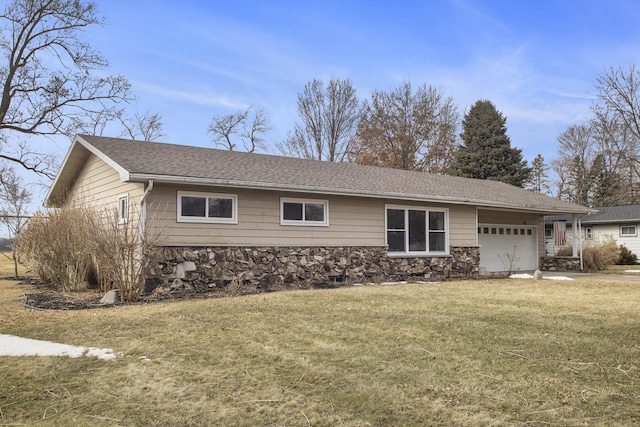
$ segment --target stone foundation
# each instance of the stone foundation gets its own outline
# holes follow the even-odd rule
[[[580,271],[580,257],[542,257],[542,269],[549,271]]]
[[[151,273],[154,277],[148,281],[148,289],[162,286],[191,291],[201,292],[216,288],[224,288],[230,285],[265,291],[283,288],[301,288],[328,287],[346,284],[393,281],[439,281],[445,279],[475,277],[478,273],[479,247],[452,247],[450,256],[438,257],[388,257],[386,247],[211,247],[203,248],[163,247],[158,249],[158,267]]]

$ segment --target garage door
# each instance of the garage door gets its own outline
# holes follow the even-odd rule
[[[516,271],[537,270],[538,264],[537,227],[524,226],[480,224],[478,228],[478,240],[480,247],[480,268],[484,268],[487,272]]]

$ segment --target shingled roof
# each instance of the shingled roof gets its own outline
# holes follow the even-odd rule
[[[596,208],[598,212],[582,219],[583,224],[617,223],[630,222],[640,222],[640,205],[627,205],[621,206],[600,207]]]
[[[49,192],[46,202],[50,205],[56,206],[62,203],[64,195],[90,153],[95,154],[119,172],[122,181],[143,182],[152,179],[156,182],[210,185],[294,191],[298,192],[331,194],[474,205],[474,206],[533,211],[552,214],[592,212],[588,208],[541,195],[497,181],[489,181],[386,168],[292,158],[262,154],[236,152],[182,145],[137,141],[115,138],[80,135],[75,140]]]

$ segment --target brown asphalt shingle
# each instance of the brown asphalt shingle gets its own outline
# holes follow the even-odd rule
[[[530,209],[552,213],[587,213],[590,209],[521,189],[504,183],[394,169],[326,162],[261,154],[244,153],[181,145],[127,140],[123,139],[80,135],[80,137],[129,172],[132,180],[155,179],[160,182],[187,176],[202,183],[219,184],[227,183],[237,186],[259,187],[342,194],[472,204],[480,206],[494,206],[515,209]]]

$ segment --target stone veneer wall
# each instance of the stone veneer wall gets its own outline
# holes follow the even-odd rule
[[[252,289],[268,290],[285,287],[306,288],[332,286],[337,283],[358,283],[411,280],[422,281],[433,281],[453,278],[472,277],[478,274],[479,247],[451,247],[451,256],[439,257],[388,257],[386,247],[214,247],[198,248],[176,247],[161,247],[158,251],[158,268],[151,273],[155,278],[151,280],[153,287],[162,286],[193,291],[205,291],[211,288],[224,288],[233,282]]]
[[[580,257],[542,257],[542,269],[550,271],[580,271]]]

